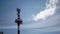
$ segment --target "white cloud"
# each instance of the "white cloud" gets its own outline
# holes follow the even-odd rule
[[[42,11],[41,10],[38,14],[34,15],[31,16],[33,16],[33,20],[38,21],[40,19],[44,20],[49,16],[50,16],[54,15],[56,8],[56,2],[57,4],[58,0],[51,0],[49,1],[47,0],[46,5],[46,9]]]
[[[0,26],[0,29],[16,29],[17,28],[16,24],[15,26]]]
[[[55,25],[60,24],[60,15],[56,15],[52,16],[46,20],[45,21],[41,21],[40,23],[40,21],[35,23],[36,22],[24,25],[21,26],[22,29],[29,29],[36,28],[40,28],[47,27]]]
[[[40,32],[53,32],[60,31],[60,27],[47,27],[49,28],[37,29],[32,29],[33,31]]]
[[[60,31],[60,27],[56,27],[58,26],[54,27],[50,27],[39,29],[40,28],[33,29],[29,29],[29,30],[37,32],[42,32],[40,33],[45,32],[53,32]],[[5,26],[2,28],[1,27],[0,25],[0,29],[13,29],[17,29],[17,26]],[[23,27],[23,29],[24,29],[24,28]],[[27,30],[28,30],[28,29],[27,28]]]

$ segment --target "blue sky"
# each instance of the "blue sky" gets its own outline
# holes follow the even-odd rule
[[[21,24],[21,29],[20,27],[21,34],[60,34],[60,3],[59,5],[60,0],[0,0],[0,32],[4,32],[4,34],[17,34],[17,26],[15,22],[14,22],[17,17],[16,13],[17,15],[17,13],[16,9],[19,8],[21,9],[21,19],[23,20],[23,24]]]

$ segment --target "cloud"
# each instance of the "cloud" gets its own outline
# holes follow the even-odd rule
[[[58,0],[47,0],[46,5],[46,6],[45,10],[41,11],[35,15],[31,15],[33,16],[33,20],[38,21],[40,19],[44,20],[49,16],[50,16],[54,15],[56,8],[56,3],[58,3]]]
[[[40,33],[45,32],[53,32],[60,31],[60,27],[58,26],[59,27],[55,26],[57,27],[50,27],[39,29],[40,28],[30,29],[26,29],[31,31],[34,32],[42,32]],[[2,29],[17,29],[17,26],[4,26]],[[0,28],[1,29],[1,25]]]
[[[17,28],[16,24],[15,26],[0,26],[0,29],[17,29]]]
[[[21,25],[21,28],[24,29],[28,29],[39,28],[47,27],[52,26],[59,24],[60,24],[60,15],[56,15],[52,16],[46,20],[37,22],[32,23],[28,24]]]
[[[32,31],[41,32],[55,32],[60,31],[60,27],[47,27],[49,28],[37,29],[32,29]]]

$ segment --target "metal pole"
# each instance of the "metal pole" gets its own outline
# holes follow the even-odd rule
[[[18,25],[18,34],[20,34],[20,29]]]
[[[22,24],[22,20],[20,18],[20,9],[18,7],[17,10],[18,14],[17,12],[18,18],[14,21],[17,23],[18,27],[18,34],[20,34],[20,24]]]

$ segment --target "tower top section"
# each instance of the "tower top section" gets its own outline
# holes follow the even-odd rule
[[[17,12],[20,13],[21,9],[17,8]]]
[[[22,24],[22,20],[20,18],[20,11],[21,11],[18,7],[17,9],[17,14],[18,18],[14,21],[19,25],[20,24]]]

